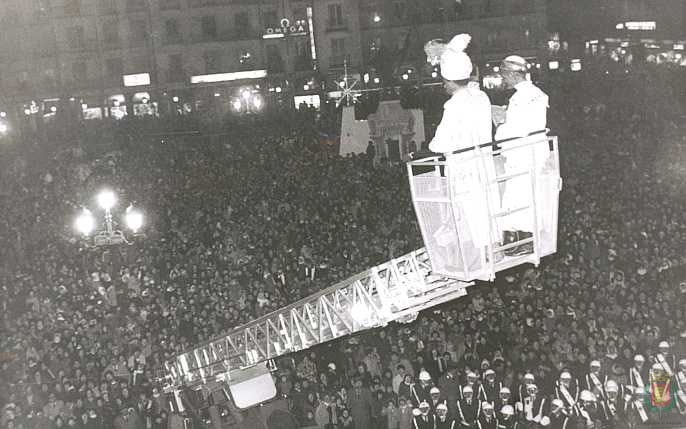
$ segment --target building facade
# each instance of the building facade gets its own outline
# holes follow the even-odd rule
[[[431,38],[449,38],[456,33],[469,32],[474,36],[474,54],[483,59],[498,58],[513,52],[528,56],[534,55],[546,38],[545,0],[282,0],[5,0],[0,11],[0,101],[2,109],[34,114],[36,110],[54,109],[60,101],[71,100],[88,109],[110,114],[109,107],[131,114],[133,105],[161,101],[165,96],[174,103],[192,99],[194,104],[231,97],[235,88],[248,82],[261,91],[304,93],[324,90],[322,83],[339,80],[345,66],[359,77],[371,70],[384,75],[384,86],[403,67],[415,68],[419,74],[424,64],[422,45]]]

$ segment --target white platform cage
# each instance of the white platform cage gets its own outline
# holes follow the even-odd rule
[[[562,185],[560,174],[557,136],[549,136],[543,131],[523,138],[506,140],[463,150],[446,156],[436,156],[407,163],[411,193],[417,218],[434,273],[464,281],[482,280],[491,282],[498,272],[526,263],[538,266],[541,258],[557,251],[557,227],[559,195]]]

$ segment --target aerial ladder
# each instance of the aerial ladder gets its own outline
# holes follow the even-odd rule
[[[561,186],[557,139],[543,131],[523,138],[491,143],[456,152],[457,157],[433,156],[407,163],[411,194],[425,247],[369,269],[308,297],[229,331],[173,357],[164,363],[163,375],[159,380],[168,393],[188,388],[198,389],[209,384],[226,387],[234,405],[243,410],[276,396],[273,382],[250,384],[259,378],[271,379],[265,363],[282,356],[304,350],[316,345],[396,321],[412,322],[422,310],[465,296],[475,280],[493,281],[497,272],[528,263],[538,266],[541,258],[556,251],[558,196]],[[483,202],[491,243],[471,253],[479,256],[472,261],[466,259],[471,243],[462,197],[463,192],[470,192]],[[499,242],[500,224],[510,216],[527,216],[534,228],[530,236],[507,244]],[[517,207],[500,207],[501,192],[515,180],[524,181],[528,190]],[[497,171],[489,167],[499,156],[529,156],[531,162],[523,164],[520,171]],[[505,256],[506,250],[527,245],[530,251],[514,256]],[[466,167],[475,171],[467,183],[459,183]]]

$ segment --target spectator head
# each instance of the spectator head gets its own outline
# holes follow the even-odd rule
[[[447,415],[448,410],[447,406],[443,403],[439,403],[436,407],[436,411],[437,415],[441,418],[445,418]]]

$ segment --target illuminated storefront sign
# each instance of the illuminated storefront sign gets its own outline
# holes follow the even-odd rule
[[[123,78],[124,86],[126,87],[139,86],[150,85],[150,77],[149,73],[140,73],[138,74],[124,75]]]
[[[630,21],[629,22],[619,23],[616,25],[616,29],[620,30],[624,29],[634,31],[652,31],[656,30],[656,21]]]
[[[267,70],[253,70],[251,71],[246,71],[227,73],[223,73],[192,76],[191,79],[191,84],[224,82],[247,79],[257,79],[267,77]]]
[[[297,20],[292,23],[287,18],[283,18],[280,22],[280,27],[270,27],[266,29],[266,32],[263,36],[264,39],[278,38],[282,38],[287,35],[292,36],[303,36],[308,34],[308,23],[304,20]]]

